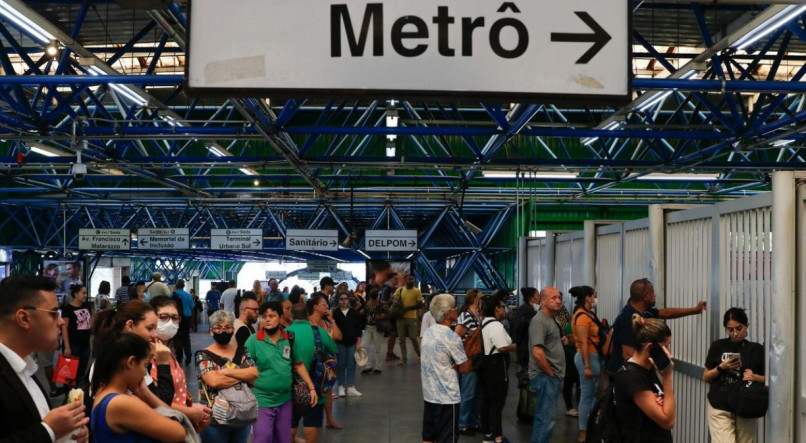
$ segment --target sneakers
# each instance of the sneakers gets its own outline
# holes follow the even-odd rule
[[[579,416],[578,411],[575,409],[573,408],[565,412],[565,414],[566,416],[577,417]]]
[[[339,386],[338,391],[338,396],[341,397],[345,397],[346,395],[345,389],[343,386]]]
[[[359,397],[363,395],[353,386],[351,386],[346,389],[346,395],[349,396],[354,396]],[[342,389],[344,388],[339,388]]]
[[[402,360],[399,360],[397,364],[400,366],[404,366],[408,363],[406,362],[408,361],[400,359]]]
[[[485,434],[483,438],[483,442],[481,443],[493,443],[495,442],[494,437],[492,434]]]
[[[372,372],[372,368],[366,368],[361,371],[361,374],[368,374]]]

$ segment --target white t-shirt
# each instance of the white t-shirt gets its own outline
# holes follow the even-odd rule
[[[506,331],[502,323],[492,318],[488,317],[481,322],[482,326],[487,325],[482,330],[482,336],[484,344],[484,351],[485,355],[490,355],[499,353],[498,349],[512,345],[512,339]]]
[[[429,310],[423,316],[421,321],[421,325],[420,338],[422,338],[427,330],[432,326],[436,324],[436,323]]]
[[[227,288],[222,294],[220,300],[220,308],[234,314],[235,306],[235,299],[238,290],[235,288]]]

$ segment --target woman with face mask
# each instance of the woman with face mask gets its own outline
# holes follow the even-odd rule
[[[189,418],[196,428],[200,429],[207,424],[205,420],[209,417],[210,409],[201,403],[194,403],[188,392],[185,373],[176,357],[172,353],[169,363],[174,394],[170,404],[171,408],[181,411]],[[156,330],[158,341],[167,346],[177,333],[181,319],[175,301],[167,296],[158,296],[151,299],[150,303],[156,314],[158,320]],[[156,356],[152,361],[150,374],[153,378],[157,378],[158,372]]]
[[[604,336],[602,325],[594,311],[597,299],[597,292],[591,286],[575,286],[568,291],[575,299],[575,309],[572,321],[572,328],[575,339],[576,352],[573,359],[579,377],[580,395],[578,407],[578,427],[579,431],[577,441],[583,443],[586,439],[586,429],[588,418],[595,399],[594,395],[597,381],[601,373],[603,354],[609,338]]]
[[[64,321],[62,332],[64,344],[64,357],[75,357],[79,359],[79,365],[74,385],[78,384],[84,377],[90,358],[90,347],[92,319],[94,311],[88,300],[87,288],[81,284],[75,284],[70,287],[70,295],[71,301],[62,308],[62,317]]]
[[[208,397],[213,400],[220,389],[228,388],[242,382],[247,382],[251,387],[258,377],[258,372],[254,362],[248,350],[242,347],[240,353],[236,342],[232,339],[234,332],[233,324],[235,320],[232,314],[223,310],[219,310],[210,315],[210,334],[215,341],[204,350],[196,353],[196,364],[199,376],[200,388],[208,393],[199,400],[206,403]],[[251,425],[246,425],[239,427],[224,426],[216,423],[212,418],[210,424],[200,435],[202,442],[246,443],[250,435]],[[234,361],[237,353],[238,361]]]

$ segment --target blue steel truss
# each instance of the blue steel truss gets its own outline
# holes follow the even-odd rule
[[[771,170],[803,169],[806,32],[803,11],[747,47],[737,45],[799,5],[771,5],[634,2],[633,15],[634,101],[621,107],[536,103],[463,103],[433,102],[396,97],[392,100],[316,100],[300,97],[278,102],[257,98],[193,98],[185,96],[180,64],[166,69],[163,62],[185,56],[187,24],[183,4],[167,3],[162,9],[124,11],[114,2],[4,0],[28,25],[5,18],[0,23],[0,229],[3,242],[18,248],[76,252],[79,227],[189,227],[193,249],[164,255],[166,260],[311,259],[322,255],[284,251],[286,228],[337,229],[348,246],[326,256],[340,260],[360,261],[364,229],[418,229],[421,249],[413,255],[421,276],[443,290],[455,290],[465,273],[473,270],[488,287],[508,286],[489,258],[508,249],[496,246],[497,235],[525,205],[645,205],[653,203],[713,202],[768,190]],[[209,250],[209,229],[220,227],[263,228],[263,251],[235,254]],[[42,48],[51,40],[60,43],[61,52],[51,58]],[[79,156],[89,170],[80,180],[74,168]],[[662,24],[677,21],[677,28],[653,29],[655,15]]]

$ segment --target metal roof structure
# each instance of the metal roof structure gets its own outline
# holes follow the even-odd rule
[[[633,101],[623,106],[538,103],[459,103],[392,97],[381,99],[339,99],[195,98],[185,95],[183,81],[187,28],[186,4],[158,0],[140,1],[0,0],[0,244],[40,250],[76,250],[78,227],[190,227],[194,240],[187,257],[312,259],[322,255],[285,252],[283,240],[286,228],[339,229],[345,248],[325,256],[341,260],[358,260],[363,229],[418,229],[421,248],[414,258],[435,280],[448,259],[454,267],[477,270],[493,287],[504,280],[493,265],[495,255],[512,249],[513,238],[583,212],[609,211],[614,218],[652,203],[708,203],[768,190],[771,170],[803,169],[806,5],[776,1],[761,3],[739,0],[689,2],[652,0],[632,2]],[[205,250],[210,228],[261,227],[266,238],[263,252],[236,254]],[[60,48],[54,56],[45,51],[52,42]]]

